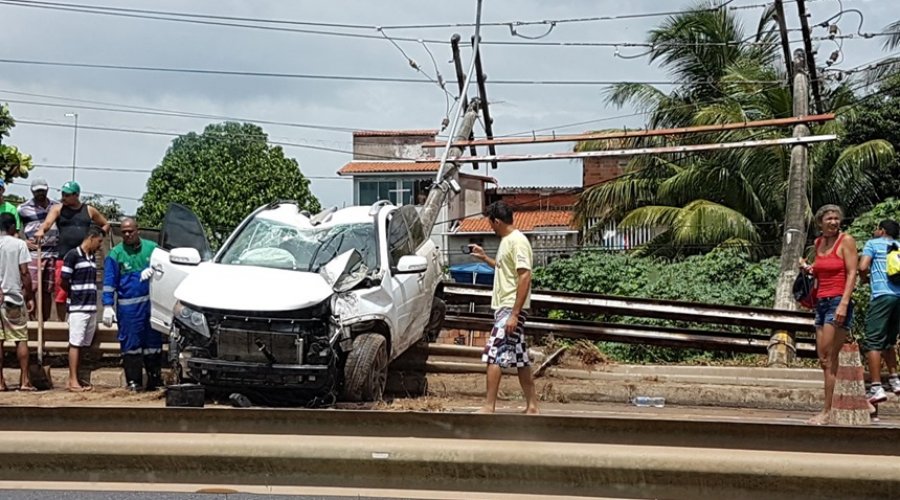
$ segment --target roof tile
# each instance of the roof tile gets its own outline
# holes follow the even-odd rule
[[[516,228],[523,232],[532,232],[539,228],[556,227],[563,227],[569,229],[574,229],[573,211],[555,210],[545,210],[543,211],[528,211],[514,212],[513,221]],[[460,233],[486,233],[493,232],[486,217],[480,215],[464,219],[460,224],[458,231]]]
[[[388,137],[393,136],[429,136],[433,137],[437,135],[438,130],[432,129],[417,129],[415,130],[358,130],[353,132],[353,137],[375,137],[384,136]]]
[[[440,162],[425,162],[403,161],[392,162],[390,161],[351,161],[338,171],[339,175],[386,173],[429,173],[439,171]]]

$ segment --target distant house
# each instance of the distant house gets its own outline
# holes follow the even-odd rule
[[[443,252],[449,265],[472,263],[472,258],[462,252],[462,247],[473,243],[481,245],[490,253],[496,252],[499,242],[482,214],[488,204],[501,199],[514,208],[514,224],[529,237],[535,252],[535,265],[545,265],[554,259],[572,254],[584,245],[613,251],[627,249],[647,241],[653,235],[647,230],[619,230],[613,222],[599,229],[590,218],[586,228],[577,228],[574,218],[574,206],[585,188],[615,179],[623,174],[629,161],[628,157],[592,157],[582,161],[582,186],[564,187],[535,186],[529,187],[497,187],[497,181],[490,177],[465,173],[459,175],[460,192],[442,210],[430,237]],[[422,148],[423,143],[435,141],[438,130],[361,130],[353,133],[353,159],[338,170],[338,175],[353,177],[353,204],[368,205],[380,200],[387,200],[396,205],[423,205],[440,166],[434,149]],[[423,158],[431,158],[435,161],[416,162]]]
[[[353,159],[338,171],[339,175],[353,177],[353,200],[356,205],[369,205],[380,200],[387,200],[396,205],[423,204],[439,170],[439,161],[429,162],[416,162],[415,158],[433,158],[434,150],[420,147],[423,143],[435,141],[437,130],[366,130],[353,132]],[[462,191],[442,209],[432,233],[432,239],[439,248],[446,253],[448,246],[446,235],[452,224],[468,215],[482,213],[485,184],[497,184],[493,178],[468,174],[460,174],[459,181]]]

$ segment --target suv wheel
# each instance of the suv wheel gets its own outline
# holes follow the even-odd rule
[[[424,331],[424,337],[429,342],[434,342],[438,337],[440,333],[442,324],[446,315],[446,303],[441,299],[437,297],[433,297],[433,302],[428,323],[427,324]]]
[[[380,401],[383,396],[387,377],[388,357],[385,337],[375,333],[365,333],[354,338],[353,347],[346,360],[344,371],[343,400],[352,402],[371,401]]]

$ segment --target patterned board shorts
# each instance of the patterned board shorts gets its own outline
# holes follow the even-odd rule
[[[28,341],[28,336],[27,328],[28,314],[25,305],[16,305],[7,303],[3,303],[0,307],[0,323],[2,323],[2,330],[0,330],[0,340],[11,341]]]
[[[495,313],[494,324],[489,338],[485,346],[482,357],[482,361],[491,364],[495,364],[503,368],[513,367],[520,368],[531,366],[524,331],[527,314],[523,312],[520,313],[515,331],[511,333],[505,330],[507,321],[511,314],[511,308],[500,308]]]
[[[43,286],[42,290],[46,293],[51,293],[55,292],[55,279],[56,257],[45,257],[42,258],[42,276]],[[32,281],[32,288],[36,293],[38,284],[37,277],[37,259],[35,256],[28,265]]]

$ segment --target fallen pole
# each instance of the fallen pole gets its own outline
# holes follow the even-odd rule
[[[516,162],[546,160],[562,160],[590,158],[672,154],[741,149],[775,146],[789,146],[833,141],[837,139],[837,135],[828,134],[811,136],[755,140],[720,143],[623,149],[573,152],[512,155],[492,155],[462,156],[454,159],[454,163],[481,162]],[[426,157],[415,160],[419,162],[433,162],[434,158]]]
[[[451,145],[456,147],[501,145],[515,145],[562,142],[574,142],[627,139],[645,137],[682,135],[694,133],[711,133],[761,127],[792,126],[801,123],[819,123],[833,120],[836,115],[830,113],[817,115],[720,124],[663,129],[643,130],[629,130],[618,132],[603,132],[579,134],[547,135],[526,137],[494,138],[460,141],[456,141]],[[422,144],[422,148],[441,148],[447,146],[445,141],[434,141]]]

